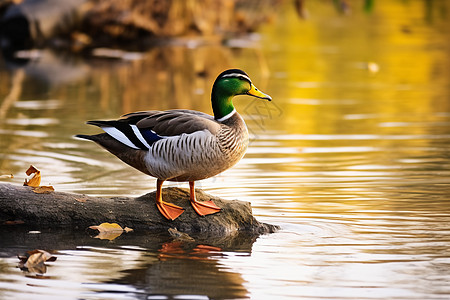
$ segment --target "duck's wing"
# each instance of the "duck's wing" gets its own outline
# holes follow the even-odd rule
[[[170,110],[166,111],[154,111],[138,112],[125,115],[119,120],[105,121],[89,121],[88,124],[97,126],[103,129],[109,135],[118,141],[132,148],[146,150],[150,149],[153,144],[159,140],[171,137],[180,136],[183,134],[189,134],[200,131],[205,131],[210,134],[215,135],[220,129],[220,124],[211,116],[207,114],[190,110]]]
[[[188,134],[203,130],[207,130],[213,134],[216,134],[220,128],[220,124],[211,116],[201,112],[190,110],[165,110],[142,119],[136,124],[139,128],[152,130],[160,136],[175,136],[183,134],[183,133]]]

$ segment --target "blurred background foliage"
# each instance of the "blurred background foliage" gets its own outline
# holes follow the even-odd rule
[[[232,34],[246,33],[255,31],[260,25],[268,21],[273,15],[273,9],[280,5],[280,0],[247,1],[239,0],[172,1],[152,0],[147,1],[135,0],[106,1],[100,0],[1,0],[0,5],[0,12],[4,12],[1,20],[3,36],[14,46],[41,45],[45,44],[55,46],[69,48],[74,51],[86,48],[96,47],[105,45],[126,48],[147,47],[155,43],[155,38],[162,39],[177,37],[199,37],[215,39]]]

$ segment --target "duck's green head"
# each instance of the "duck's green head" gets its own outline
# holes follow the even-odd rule
[[[221,121],[226,120],[228,115],[230,117],[235,110],[232,102],[232,98],[237,95],[248,95],[262,99],[271,100],[270,96],[260,91],[254,86],[249,77],[245,72],[239,69],[230,69],[221,73],[214,82],[211,98],[214,115],[215,119]]]

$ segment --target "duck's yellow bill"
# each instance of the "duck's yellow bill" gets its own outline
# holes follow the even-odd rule
[[[247,94],[258,98],[265,99],[270,101],[273,99],[270,96],[260,91],[252,84],[251,83],[251,88],[247,93]]]

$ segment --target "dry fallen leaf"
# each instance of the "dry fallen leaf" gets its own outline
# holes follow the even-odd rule
[[[97,226],[91,226],[88,228],[95,230],[99,230],[99,234],[94,238],[113,240],[119,236],[124,232],[128,233],[129,232],[134,230],[132,229],[127,227],[126,226],[124,230],[119,224],[115,223],[103,223]]]
[[[25,264],[25,266],[30,266],[39,264],[48,261],[51,257],[52,259],[52,255],[46,251],[37,249],[29,252],[27,252],[31,255],[28,258],[28,259]]]
[[[29,180],[25,179],[24,186],[37,187],[40,185],[41,179],[40,171],[35,168],[34,166],[30,165],[29,169],[26,172],[27,176],[31,176],[29,175],[34,174]]]
[[[25,172],[27,176],[30,176],[31,174],[39,172],[39,170],[38,170],[32,165],[30,165],[30,166],[26,172]]]
[[[34,166],[30,165],[29,169],[26,172],[27,176],[34,174],[29,180],[25,179],[24,186],[28,186],[32,187],[33,192],[41,194],[46,193],[50,193],[54,191],[54,188],[51,186],[40,186],[41,179],[41,175],[39,170],[37,170]]]
[[[119,225],[116,223],[103,223],[97,226],[90,226],[89,228],[96,230],[97,230],[100,232],[113,232],[118,231],[123,232],[123,228]]]
[[[31,190],[34,192],[39,194],[43,194],[43,193],[47,194],[53,192],[54,192],[54,188],[51,186],[37,186],[39,187],[35,187]]]
[[[18,256],[19,260],[20,260],[19,267],[23,270],[33,273],[42,274],[46,273],[46,265],[43,263],[48,262],[55,261],[57,258],[53,256],[48,252],[43,250],[36,249],[36,250],[26,252],[30,256]]]

